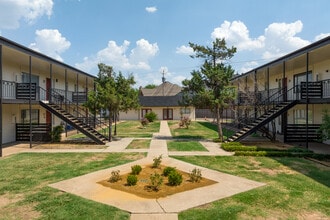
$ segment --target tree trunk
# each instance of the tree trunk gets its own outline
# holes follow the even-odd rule
[[[221,142],[223,142],[223,135],[222,128],[220,120],[220,108],[219,104],[217,104],[216,111],[217,122],[218,132],[218,137]]]
[[[114,132],[114,136],[118,135],[117,134],[117,113],[115,113],[114,118],[115,125]]]
[[[113,141],[112,140],[112,117],[110,111],[109,112],[109,142]]]

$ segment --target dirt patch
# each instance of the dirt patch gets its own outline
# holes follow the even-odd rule
[[[40,217],[40,213],[34,210],[34,206],[32,205],[25,205],[17,204],[22,200],[21,196],[15,196],[1,195],[0,198],[0,210],[1,216],[5,219],[35,219]]]
[[[182,183],[178,186],[173,186],[169,185],[167,177],[162,176],[163,178],[163,183],[158,191],[153,191],[155,190],[150,189],[150,175],[155,173],[162,174],[163,170],[165,166],[160,167],[162,168],[152,168],[150,165],[143,167],[141,172],[138,176],[138,183],[134,186],[127,186],[127,177],[131,173],[121,175],[121,180],[114,183],[109,182],[108,180],[104,180],[99,182],[98,183],[104,186],[119,190],[126,192],[145,198],[157,198],[164,197],[178,193],[213,184],[217,183],[216,181],[210,180],[206,178],[202,178],[201,182],[191,182],[188,173],[178,170],[179,173],[182,174],[183,179]]]

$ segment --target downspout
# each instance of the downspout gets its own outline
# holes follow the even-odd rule
[[[309,136],[308,127],[309,124],[308,123],[309,117],[308,119],[309,100],[309,88],[308,83],[309,85],[308,79],[309,63],[309,54],[307,51],[306,56],[306,149],[310,148],[309,147],[309,143],[308,136]]]
[[[29,56],[29,118],[30,116],[29,120],[30,122],[29,129],[29,136],[30,148],[32,148],[32,111],[31,100],[32,90],[31,85],[32,87],[31,83],[32,77],[31,79],[32,69],[32,58],[33,57]]]
[[[2,81],[3,75],[2,77],[3,73],[2,68],[3,67],[2,62],[2,45],[0,45],[0,157],[2,157],[2,153],[3,147],[2,141],[3,137],[2,139],[3,134],[2,129],[2,107],[3,109],[2,102],[3,99],[2,94]]]

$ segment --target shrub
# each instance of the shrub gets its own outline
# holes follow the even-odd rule
[[[128,175],[127,178],[127,185],[131,186],[136,185],[136,184],[138,180],[136,175]]]
[[[137,175],[141,172],[142,168],[140,165],[133,165],[135,166],[131,166],[131,174],[136,175]]]
[[[113,183],[118,181],[121,180],[120,173],[119,175],[120,171],[121,170],[114,170],[116,171],[112,171],[111,174],[110,179],[109,177],[109,182],[112,182]]]
[[[191,124],[191,119],[188,118],[190,117],[183,117],[179,123],[179,127],[186,127],[184,128],[188,129],[190,124]]]
[[[200,181],[202,178],[201,170],[196,168],[194,168],[189,175],[191,183],[192,182],[200,182]]]
[[[159,168],[161,164],[162,160],[162,155],[159,156],[153,159],[153,163],[152,168]]]
[[[168,176],[168,179],[169,185],[173,186],[177,186],[181,184],[183,179],[181,174],[180,173],[176,171],[172,171]]]
[[[166,178],[171,172],[175,172],[176,171],[175,167],[166,167],[163,171],[163,174]]]
[[[64,130],[62,125],[60,125],[53,127],[53,130],[51,132],[51,138],[53,142],[60,142],[61,140],[61,134]]]
[[[152,112],[149,112],[145,114],[145,118],[150,122],[154,122],[157,118],[157,114],[155,112],[151,111]]]
[[[234,145],[222,144],[221,148],[222,146],[222,150],[223,149],[227,151],[256,151],[259,149],[255,146],[250,146],[238,145]]]
[[[144,127],[145,127],[149,124],[149,120],[147,118],[143,118],[141,121],[141,125]]]
[[[155,173],[150,175],[151,188],[155,191],[158,191],[163,182],[163,177],[159,174],[155,172]]]

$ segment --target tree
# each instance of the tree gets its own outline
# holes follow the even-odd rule
[[[85,105],[93,114],[99,114],[103,111],[108,113],[109,131],[109,141],[112,141],[112,128],[113,120],[117,114],[121,111],[128,111],[129,109],[136,108],[138,104],[137,100],[137,92],[132,87],[135,83],[134,78],[131,74],[127,79],[119,72],[118,76],[113,70],[113,68],[102,63],[98,64],[99,71],[97,79],[95,81],[96,86],[96,90],[89,93],[88,95],[88,99]]]
[[[223,142],[223,134],[222,132],[220,110],[228,104],[232,100],[235,98],[235,91],[234,87],[230,86],[230,81],[234,73],[234,71],[231,66],[224,63],[232,57],[236,51],[235,47],[228,48],[224,39],[217,39],[212,43],[212,47],[196,45],[198,44],[188,43],[195,53],[195,54],[190,57],[195,58],[200,58],[204,59],[204,62],[200,69],[192,71],[192,77],[190,80],[186,79],[182,83],[184,87],[184,104],[192,104],[197,107],[207,106],[211,109],[215,110],[218,130],[218,138]]]
[[[156,88],[156,85],[154,84],[149,84],[144,87],[146,89],[152,89]]]

